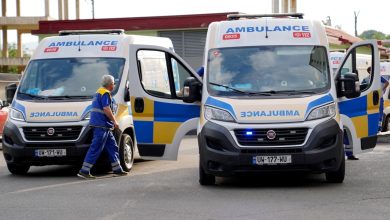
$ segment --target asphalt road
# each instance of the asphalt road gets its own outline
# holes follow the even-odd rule
[[[183,141],[178,161],[143,161],[137,163],[128,177],[105,178],[89,181],[81,180],[75,177],[77,170],[73,167],[65,166],[33,167],[27,176],[14,176],[9,174],[5,166],[4,159],[0,158],[0,219],[68,219],[232,219],[386,219],[390,219],[390,143],[380,143],[374,151],[360,156],[360,161],[347,161],[347,172],[344,184],[327,184],[323,175],[313,175],[301,176],[280,174],[218,179],[216,186],[203,187],[198,184],[198,161],[196,139],[188,138]]]

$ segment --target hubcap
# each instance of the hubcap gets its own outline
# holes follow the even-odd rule
[[[129,143],[127,142],[124,147],[124,160],[126,164],[126,165],[130,166],[132,163],[132,149]]]

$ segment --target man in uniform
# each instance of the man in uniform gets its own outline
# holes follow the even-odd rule
[[[129,174],[122,170],[119,159],[118,147],[112,132],[113,128],[118,128],[118,124],[113,114],[113,100],[111,96],[111,92],[114,88],[114,78],[110,75],[104,75],[102,78],[102,87],[98,89],[93,100],[90,121],[90,125],[93,130],[93,138],[92,143],[88,151],[81,169],[78,174],[79,177],[87,179],[91,179],[96,178],[89,173],[91,169],[96,162],[103,150],[107,151],[112,167],[112,169],[115,175],[123,176]]]

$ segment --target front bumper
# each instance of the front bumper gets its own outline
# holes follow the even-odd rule
[[[51,165],[76,164],[81,164],[89,148],[92,138],[92,130],[87,126],[85,126],[77,140],[73,141],[55,141],[57,142],[38,141],[30,142],[25,140],[19,127],[8,120],[5,126],[2,140],[3,152],[4,157],[7,163],[27,164],[36,166]],[[66,149],[66,156],[60,157],[39,157],[35,156],[35,151],[39,149]],[[64,124],[60,125],[64,127]]]
[[[204,126],[198,136],[200,159],[200,164],[206,173],[218,176],[228,176],[244,172],[288,171],[311,171],[320,173],[325,172],[334,171],[338,169],[344,156],[342,136],[342,131],[337,123],[333,118],[315,126],[307,140],[303,146],[298,146],[274,147],[270,146],[264,147],[246,147],[238,146],[228,129],[215,123],[208,121]],[[268,165],[259,165],[253,164],[253,156],[262,156],[285,155],[287,154],[292,156],[292,164]]]

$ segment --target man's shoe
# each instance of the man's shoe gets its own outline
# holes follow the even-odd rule
[[[353,155],[349,156],[346,158],[349,160],[359,160],[359,158],[358,158]]]
[[[115,176],[127,176],[128,174],[128,172],[121,170],[123,171],[115,171],[113,172]]]
[[[90,179],[94,179],[97,178],[89,173],[80,172],[76,175],[79,177],[85,179],[92,180]]]

